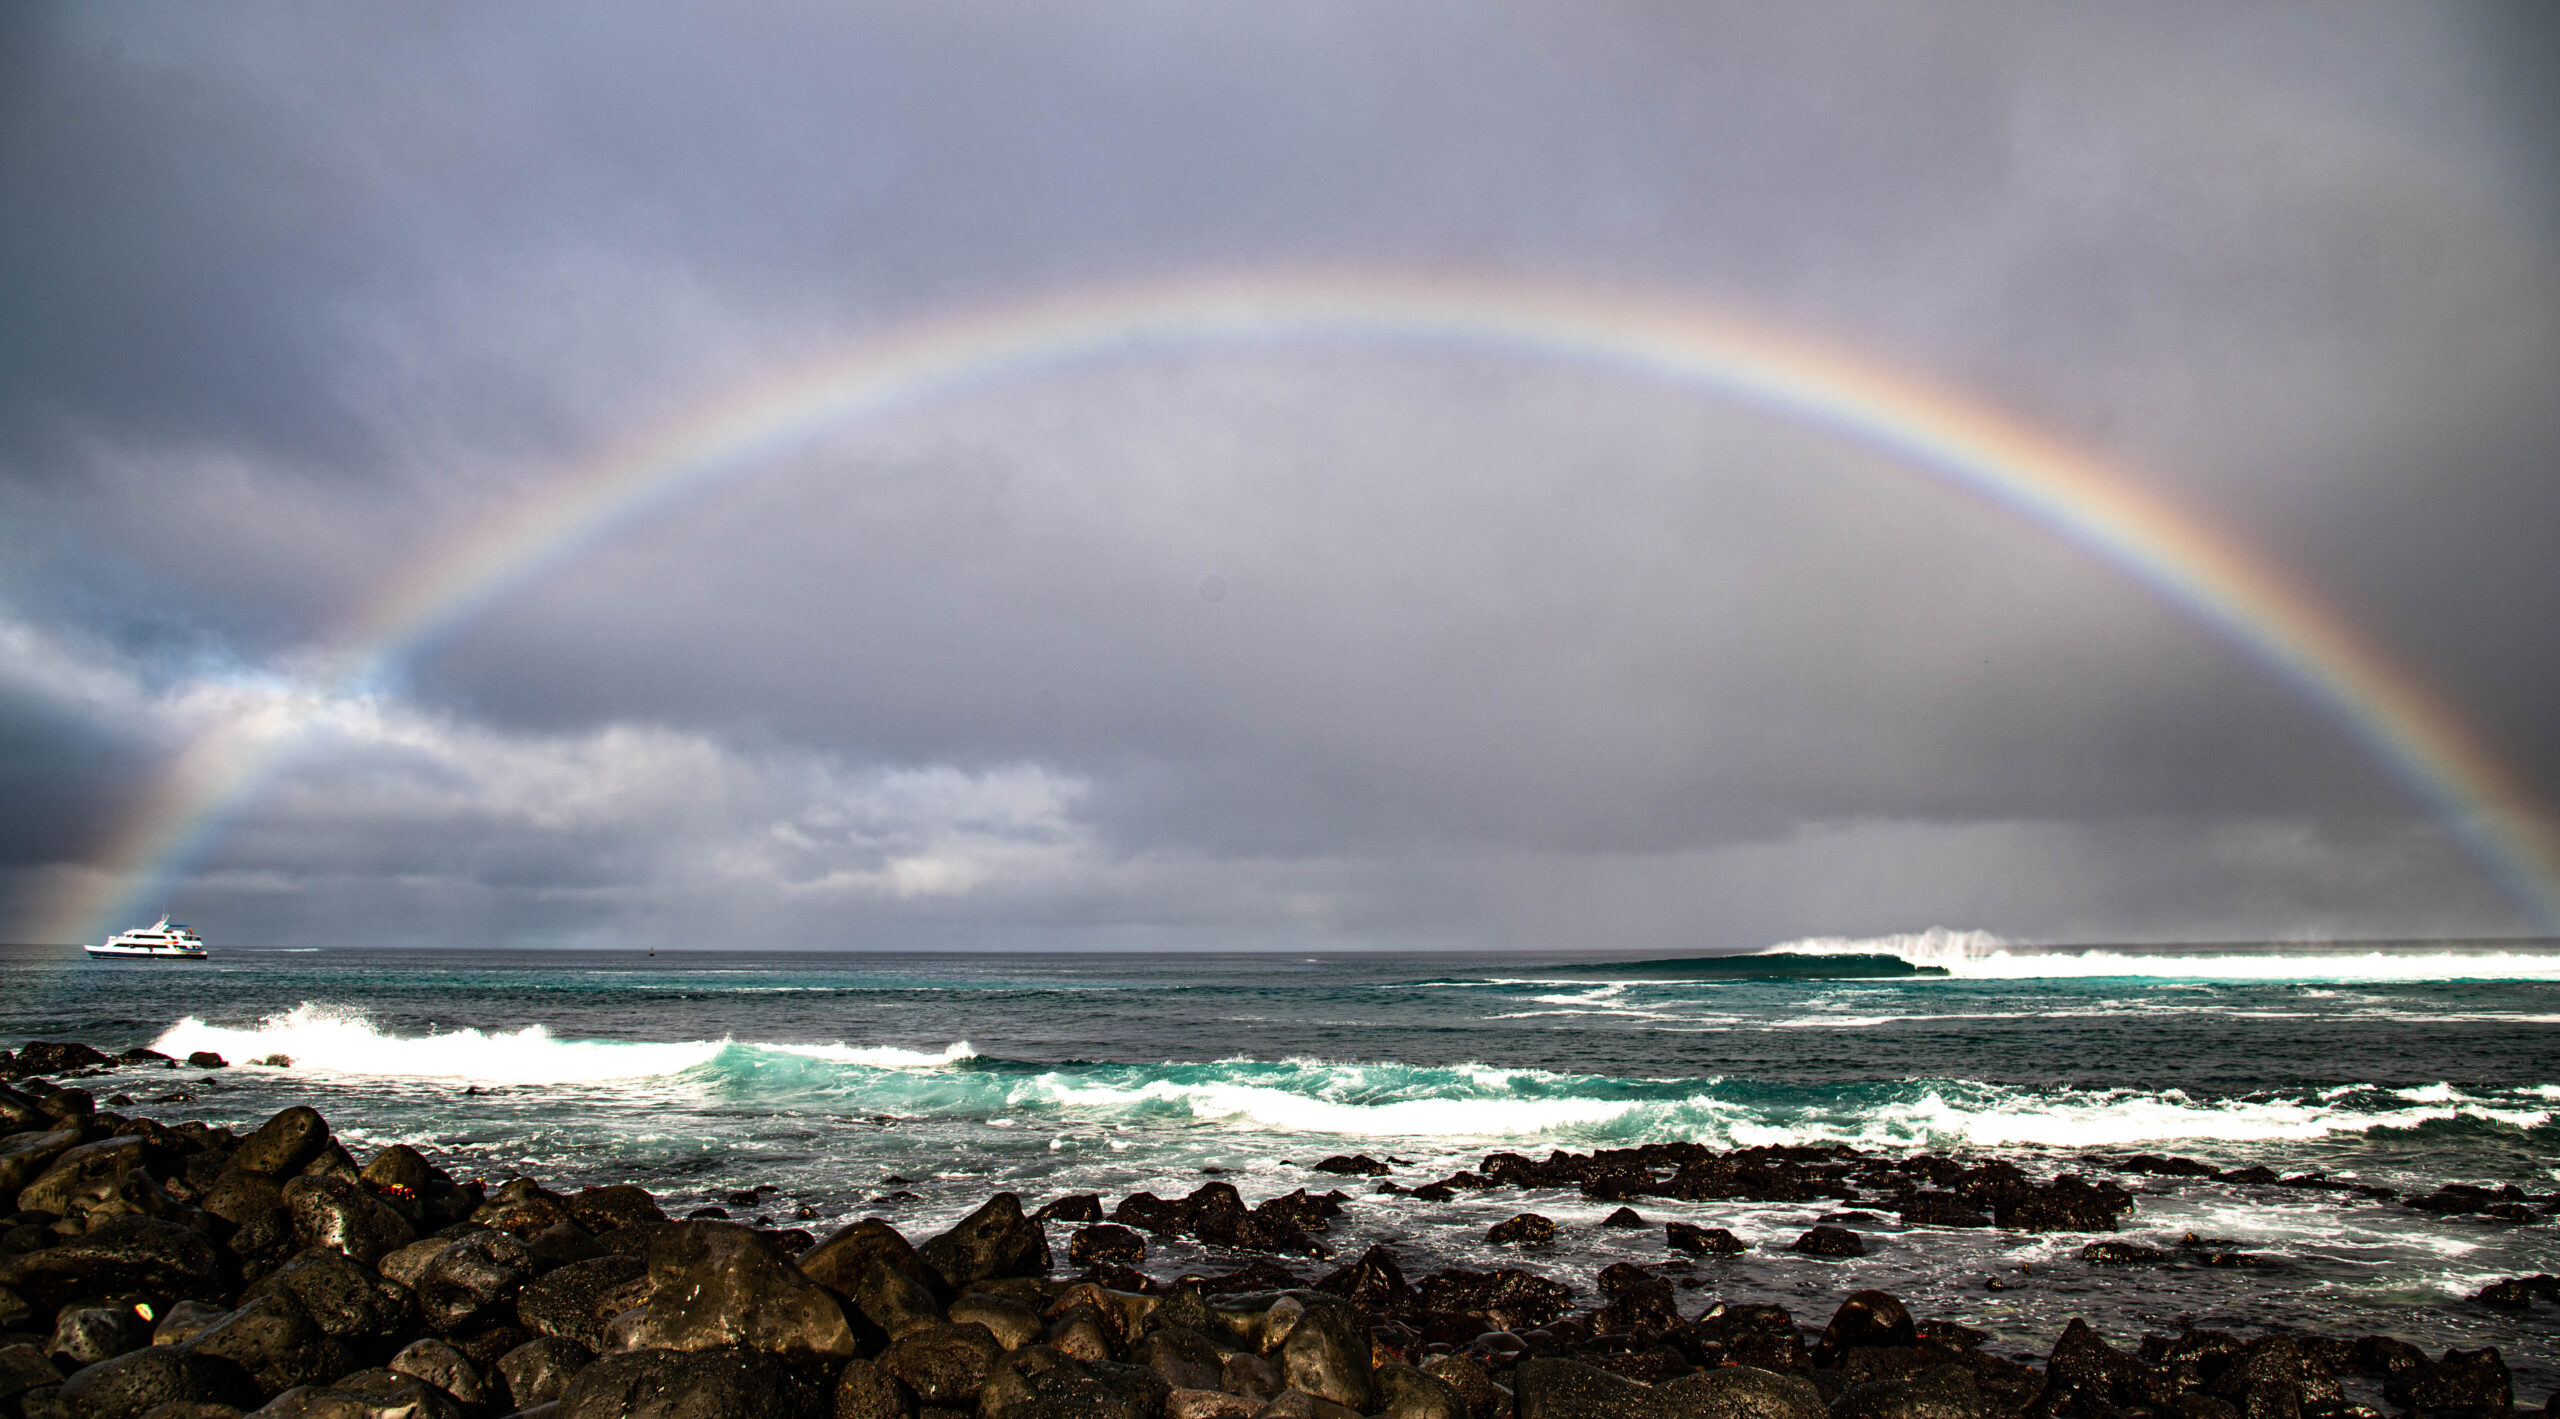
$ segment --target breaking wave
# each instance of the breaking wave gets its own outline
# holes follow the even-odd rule
[[[2422,982],[2464,980],[2560,980],[2560,951],[2488,946],[2473,950],[2448,949],[2438,944],[2322,946],[2310,945],[2248,950],[2206,947],[2095,947],[2078,949],[2019,945],[1984,931],[1931,930],[1864,939],[1816,938],[1784,943],[1753,954],[1757,957],[1869,959],[1892,956],[1920,968],[1936,968],[1955,978],[2005,980],[2133,977],[2246,981]]]
[[[307,1004],[248,1027],[215,1026],[191,1017],[169,1026],[153,1047],[173,1056],[210,1049],[229,1059],[327,1082],[414,1081],[512,1086],[681,1087],[715,1100],[847,1117],[1096,1124],[1119,1130],[1212,1129],[1289,1138],[1398,1139],[1449,1144],[1549,1142],[1569,1147],[1689,1139],[1721,1146],[1839,1142],[1877,1149],[2029,1147],[2061,1149],[2299,1141],[2373,1132],[2451,1127],[2549,1139],[2560,1086],[2473,1089],[2442,1083],[2409,1089],[2358,1085],[2213,1099],[2174,1090],[2031,1088],[1950,1079],[1808,1085],[1711,1076],[1649,1079],[1484,1066],[1237,1059],[1190,1063],[1032,1062],[984,1058],[964,1041],[939,1049],[714,1040],[667,1043],[557,1039],[540,1023],[505,1031],[386,1032],[364,1017]]]

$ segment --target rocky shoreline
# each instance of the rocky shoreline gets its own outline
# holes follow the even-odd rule
[[[1387,1415],[1400,1419],[2380,1419],[2380,1405],[2423,1419],[2495,1419],[2517,1412],[2508,1369],[2495,1347],[2429,1354],[2391,1337],[2183,1330],[2119,1348],[2076,1319],[2036,1358],[1991,1354],[1983,1331],[1919,1317],[1879,1290],[1847,1294],[1818,1329],[1777,1306],[1682,1299],[1701,1267],[1744,1246],[1725,1229],[1666,1222],[1659,1264],[1611,1263],[1584,1289],[1493,1261],[1408,1277],[1387,1247],[1335,1258],[1323,1238],[1348,1195],[1302,1188],[1252,1204],[1220,1180],[1180,1197],[1067,1195],[1033,1209],[1000,1192],[950,1229],[917,1241],[875,1216],[823,1236],[706,1206],[672,1219],[648,1191],[626,1184],[555,1193],[531,1179],[459,1180],[404,1144],[358,1160],[311,1107],[288,1107],[245,1136],[195,1121],[165,1126],[64,1082],[114,1066],[174,1064],[153,1053],[37,1043],[1,1060],[0,1190],[15,1201],[0,1236],[0,1414],[30,1419],[210,1419],[241,1414],[418,1419],[706,1419],[758,1415],[885,1419]],[[1505,1187],[1565,1187],[1619,1207],[1601,1226],[1653,1228],[1634,1206],[1647,1198],[1842,1202],[1792,1244],[1809,1256],[1857,1255],[1864,1207],[1889,1208],[1908,1226],[2112,1233],[2135,1199],[2118,1183],[2069,1174],[2037,1181],[2013,1164],[1820,1148],[1711,1149],[1678,1144],[1535,1159],[1509,1152],[1423,1186],[1367,1185],[1428,1200]],[[2528,1225],[2560,1199],[2449,1184],[2404,1205]],[[2112,1158],[2116,1172],[2290,1186],[2373,1201],[2377,1190],[2306,1178],[2232,1176],[2185,1158]],[[1152,1242],[1174,1236],[1233,1255],[1233,1269],[1166,1276],[1144,1270]],[[2560,1280],[2532,1275],[2496,1282],[2474,1299],[2492,1307],[2560,1304]],[[1553,1242],[1555,1223],[1523,1212],[1486,1235],[1489,1257]],[[2152,1264],[2158,1249],[2097,1238],[2081,1254],[2094,1265]],[[1313,1165],[1331,1178],[1386,1178],[1386,1163],[1352,1154]],[[2247,1268],[2250,1254],[2189,1238],[2202,1264]]]

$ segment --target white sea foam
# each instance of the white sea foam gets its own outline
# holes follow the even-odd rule
[[[208,1049],[235,1063],[283,1055],[298,1069],[361,1077],[442,1079],[499,1084],[579,1083],[663,1076],[706,1063],[726,1047],[726,1041],[659,1043],[557,1040],[539,1023],[512,1031],[485,1032],[470,1028],[412,1036],[385,1034],[364,1017],[306,1003],[248,1028],[215,1026],[193,1017],[182,1018],[154,1041],[153,1049],[177,1057]]]
[[[1758,954],[1837,955],[1892,955],[1916,965],[1943,968],[1953,977],[1979,979],[2149,978],[2321,982],[2484,980],[2560,980],[2560,952],[2497,950],[2396,950],[2302,947],[2245,952],[2105,949],[2071,950],[2022,946],[1985,932],[1932,928],[1922,932],[1859,939],[1832,937],[1806,939],[1773,946]]]
[[[1035,1083],[1056,1106],[1072,1111],[1123,1114],[1180,1110],[1195,1119],[1253,1125],[1278,1132],[1353,1137],[1512,1138],[1612,1122],[1640,1106],[1634,1102],[1579,1098],[1525,1099],[1515,1097],[1406,1099],[1371,1103],[1344,1102],[1276,1088],[1248,1084],[1151,1081],[1133,1088],[1080,1082],[1055,1074],[1042,1076]]]
[[[238,1065],[281,1056],[296,1070],[375,1079],[430,1079],[508,1085],[593,1083],[662,1077],[707,1064],[733,1045],[731,1040],[652,1042],[557,1039],[540,1023],[507,1032],[467,1028],[409,1036],[386,1033],[365,1016],[307,1003],[246,1028],[212,1025],[190,1016],[166,1029],[151,1047],[176,1058],[207,1049]],[[886,1070],[934,1069],[976,1057],[976,1050],[964,1040],[937,1052],[838,1044],[750,1046],[836,1063]]]

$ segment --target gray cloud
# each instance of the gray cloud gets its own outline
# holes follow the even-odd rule
[[[308,672],[314,647],[389,580],[582,457],[773,371],[932,313],[1169,271],[1458,266],[1724,303],[1970,390],[2132,470],[2270,553],[2472,713],[2548,788],[2560,585],[2542,533],[2560,522],[2560,307],[2549,96],[2516,66],[2555,41],[2524,12],[2080,13],[2004,7],[1040,6],[943,3],[722,12],[13,10],[0,63],[0,606],[34,666],[0,682],[1,934],[21,934],[97,870],[110,827],[179,744]],[[2400,791],[2279,682],[2082,550],[1820,433],[1700,395],[1532,358],[1325,344],[1151,353],[974,390],[842,429],[647,520],[437,643],[383,699],[319,699],[308,743],[174,890],[237,938],[318,940],[395,907],[437,940],[781,942],[824,920],[908,944],[1721,944],[1944,924],[2070,937],[2508,931],[2518,919]]]

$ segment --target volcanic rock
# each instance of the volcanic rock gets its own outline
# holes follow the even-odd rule
[[[996,1278],[1043,1275],[1052,1262],[1042,1227],[1024,1216],[1015,1193],[1000,1192],[948,1231],[917,1247],[917,1258],[956,1295],[977,1282]]]
[[[1745,1365],[1735,1365],[1700,1371],[1662,1384],[1656,1395],[1665,1413],[1678,1419],[1809,1419],[1825,1419],[1826,1411],[1816,1386],[1800,1377]]]
[[[535,1263],[521,1242],[502,1231],[481,1231],[463,1237],[435,1253],[417,1273],[415,1291],[428,1325],[442,1333],[454,1333],[476,1320],[496,1314],[534,1273]]]
[[[331,1141],[329,1126],[319,1113],[306,1106],[294,1106],[279,1112],[241,1142],[229,1161],[232,1167],[281,1178],[299,1174]]]
[[[1530,1247],[1552,1245],[1556,1233],[1555,1224],[1543,1215],[1524,1212],[1495,1225],[1486,1233],[1485,1240],[1490,1244],[1500,1245],[1513,1244]]]
[[[974,1402],[995,1366],[1006,1354],[983,1325],[946,1323],[917,1329],[893,1341],[877,1360],[883,1371],[903,1384],[924,1403],[955,1406]],[[1043,1348],[1034,1346],[1013,1353],[1021,1356]]]
[[[185,1348],[152,1345],[74,1372],[63,1384],[58,1398],[63,1412],[84,1419],[137,1419],[154,1406],[174,1401],[230,1405],[243,1410],[258,1406],[262,1397],[254,1381],[236,1365],[224,1359]]]
[[[522,1324],[537,1335],[570,1341],[590,1352],[603,1350],[603,1329],[613,1315],[605,1308],[611,1298],[647,1273],[646,1263],[636,1258],[611,1254],[563,1266],[523,1284],[516,1299],[515,1314]]]
[[[1726,1228],[1703,1228],[1688,1223],[1673,1221],[1666,1223],[1665,1245],[1671,1250],[1706,1255],[1733,1255],[1746,1251],[1746,1245]]]
[[[572,1341],[553,1337],[542,1337],[514,1347],[499,1357],[491,1367],[492,1391],[507,1404],[520,1411],[561,1397],[576,1374],[596,1358],[589,1349]]]
[[[752,1350],[727,1349],[696,1352],[654,1349],[603,1357],[576,1373],[549,1419],[828,1419],[828,1396],[817,1376],[774,1355]]]
[[[1858,1234],[1840,1226],[1819,1225],[1802,1234],[1788,1250],[1808,1255],[1827,1257],[1851,1257],[1865,1255],[1865,1248]]]
[[[626,1348],[695,1351],[735,1346],[778,1354],[847,1358],[856,1351],[855,1339],[839,1303],[750,1229],[730,1223],[703,1221],[674,1224],[652,1245],[647,1266],[653,1294],[644,1315],[625,1338]]]

